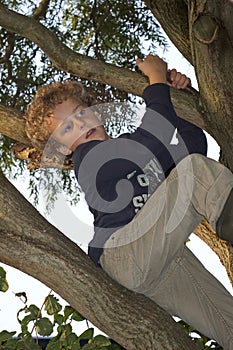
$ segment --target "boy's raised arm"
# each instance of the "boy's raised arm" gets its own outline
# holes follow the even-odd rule
[[[167,76],[168,71],[167,68],[167,63],[164,61],[158,56],[150,55],[150,54],[146,56],[144,60],[138,58],[136,62],[138,66],[138,67],[142,72],[142,73],[148,77],[150,85],[157,83],[162,83],[167,84],[175,88],[180,89],[185,89],[189,84],[190,86],[190,79],[185,75],[181,73],[176,71],[176,69],[172,69],[169,73],[169,81],[168,83]]]

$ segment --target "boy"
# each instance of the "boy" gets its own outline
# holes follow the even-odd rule
[[[233,350],[233,298],[217,280],[205,269],[184,244],[189,235],[201,221],[206,216],[222,238],[231,238],[232,226],[232,200],[233,174],[222,165],[205,157],[206,153],[206,140],[202,130],[178,117],[172,106],[166,77],[167,73],[167,64],[157,56],[148,55],[144,60],[137,59],[138,68],[148,77],[150,83],[143,96],[148,107],[140,126],[133,134],[124,134],[113,140],[109,139],[98,116],[87,107],[94,103],[78,83],[60,84],[41,88],[27,112],[27,134],[37,146],[43,147],[49,138],[55,142],[56,149],[65,154],[73,153],[75,173],[94,218],[95,235],[89,246],[89,254],[96,264],[100,266],[113,278],[126,287],[150,298],[172,315],[178,316],[208,337],[213,338],[227,350]],[[171,86],[184,89],[190,81],[186,76],[171,70]],[[177,130],[176,145],[172,141]]]

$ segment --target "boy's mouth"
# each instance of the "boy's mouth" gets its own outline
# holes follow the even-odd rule
[[[92,128],[94,129],[91,129],[87,132],[86,137],[87,140],[96,130],[96,128]]]

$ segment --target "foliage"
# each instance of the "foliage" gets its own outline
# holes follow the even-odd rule
[[[38,344],[38,337],[51,337],[45,350],[77,350],[81,349],[92,350],[121,350],[122,348],[118,345],[113,343],[106,337],[102,335],[94,336],[94,332],[93,328],[89,328],[78,336],[73,330],[73,326],[74,322],[79,322],[84,321],[83,316],[78,312],[68,305],[63,308],[58,299],[53,295],[51,291],[40,308],[33,304],[28,304],[27,294],[24,292],[14,294],[23,302],[24,306],[18,311],[17,316],[18,321],[21,327],[21,332],[18,334],[6,330],[0,331],[0,350],[41,350],[41,348]],[[8,286],[4,269],[0,266],[0,291],[6,292]]]
[[[7,291],[9,287],[8,284],[8,283],[6,279],[6,273],[4,269],[0,266],[0,291],[5,292]]]
[[[212,340],[205,336],[195,329],[187,324],[182,320],[178,321],[178,323],[183,327],[185,331],[192,339],[201,350],[215,349],[216,350],[223,350],[222,347],[217,344],[216,341]]]

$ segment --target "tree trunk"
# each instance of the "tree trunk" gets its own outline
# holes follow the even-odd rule
[[[233,91],[232,87],[233,75],[233,6],[232,1],[226,0],[204,0],[200,1],[186,0],[144,0],[160,23],[168,36],[177,48],[189,61],[194,66],[200,90],[199,101],[202,108],[202,113],[205,124],[205,130],[211,134],[219,144],[222,152],[225,165],[233,171],[233,160],[232,156],[233,138]]]

